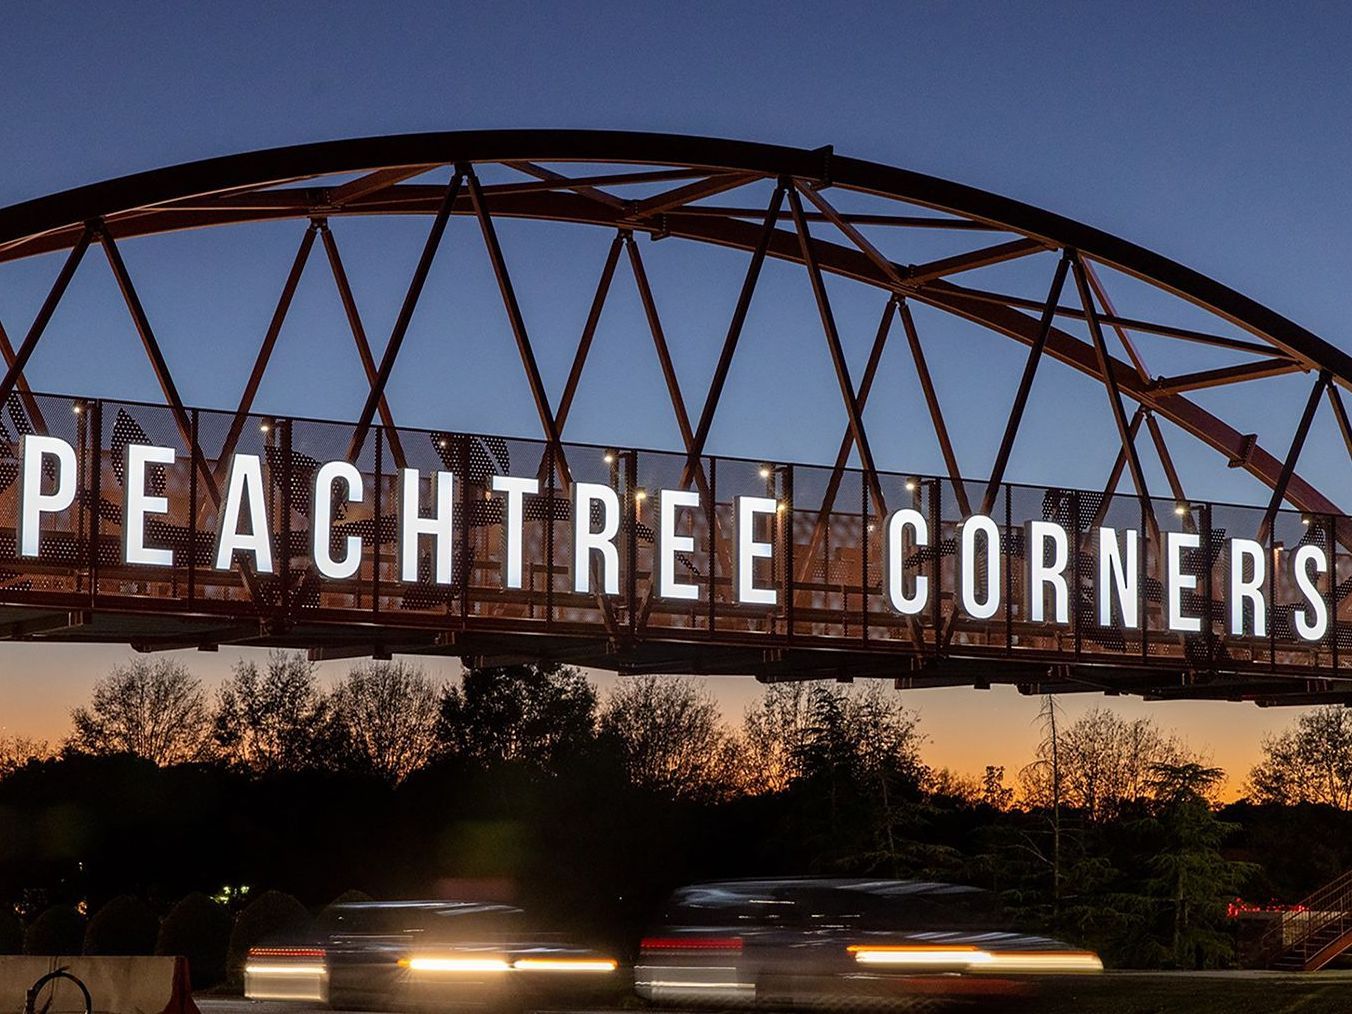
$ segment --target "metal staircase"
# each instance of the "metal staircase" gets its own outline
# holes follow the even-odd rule
[[[1264,935],[1261,950],[1267,967],[1277,970],[1307,972],[1319,970],[1352,946],[1352,871],[1348,871],[1316,891],[1280,918]]]

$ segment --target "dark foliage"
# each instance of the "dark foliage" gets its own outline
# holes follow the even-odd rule
[[[161,924],[154,952],[159,955],[181,956],[187,959],[192,983],[195,989],[211,988],[225,979],[226,959],[233,923],[231,916],[224,907],[200,892],[194,892],[183,898],[171,908]]]
[[[260,945],[293,942],[307,931],[311,922],[310,913],[295,897],[272,889],[264,893],[248,904],[237,917],[230,938],[227,959],[227,977],[234,983],[242,983],[243,968],[249,948]]]
[[[89,922],[85,933],[83,953],[87,955],[153,955],[159,931],[159,920],[144,902],[131,895],[118,895],[102,906]]]
[[[0,912],[0,954],[8,955],[19,954],[23,952],[24,932],[22,924],[17,917],[8,912]]]
[[[27,929],[24,940],[24,952],[29,955],[62,956],[79,955],[82,949],[85,930],[85,919],[73,907],[66,905],[53,905],[38,916]]]

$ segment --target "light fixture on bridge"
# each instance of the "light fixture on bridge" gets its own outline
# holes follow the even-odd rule
[[[1301,521],[1302,525],[1308,527],[1311,523],[1311,517],[1307,514],[1302,514]]]
[[[1175,505],[1174,512],[1177,516],[1182,517],[1187,516],[1190,512],[1191,508],[1188,503],[1180,501]]]
[[[772,474],[772,469],[770,465],[764,464],[759,467],[759,476],[764,479],[769,479]]]
[[[614,464],[616,460],[616,452],[607,448],[603,455],[603,461],[607,464]]]
[[[908,477],[905,481],[905,489],[909,492],[914,492],[919,488],[920,482],[916,477]]]

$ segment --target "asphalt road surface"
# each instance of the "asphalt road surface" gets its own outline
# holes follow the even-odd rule
[[[1037,998],[1018,1005],[1019,1014],[1213,1014],[1345,1014],[1352,1009],[1352,971],[1331,971],[1302,975],[1247,971],[1166,973],[1108,972],[1101,975],[1067,977],[1051,985]],[[202,1014],[317,1014],[328,1009],[300,1003],[251,1001],[238,997],[200,995],[195,998]],[[555,1012],[549,1014],[636,1014],[647,1009],[634,1005],[606,1010]],[[1012,1008],[984,1007],[952,1009],[990,1011]],[[675,1014],[679,1012],[648,1010],[646,1014]]]

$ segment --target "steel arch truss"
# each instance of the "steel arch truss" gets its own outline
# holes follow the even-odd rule
[[[56,280],[16,347],[0,322],[1,396],[17,432],[47,432],[51,406],[31,389],[24,370],[90,246],[101,247],[162,390],[171,430],[184,449],[192,504],[183,537],[190,556],[184,619],[127,625],[125,637],[144,647],[229,641],[306,644],[318,652],[432,650],[500,657],[530,651],[628,670],[753,671],[762,678],[886,673],[906,687],[1010,680],[1031,691],[1087,689],[1266,701],[1349,700],[1339,650],[1352,574],[1335,569],[1328,594],[1336,621],[1328,650],[1297,660],[1250,646],[1242,659],[1207,631],[1200,643],[1129,637],[1121,658],[1104,648],[1119,635],[1080,625],[1078,600],[1073,641],[1015,653],[1017,618],[1008,615],[1001,639],[977,639],[951,607],[937,605],[928,633],[913,619],[880,634],[868,600],[878,564],[865,534],[856,588],[833,597],[837,516],[850,511],[868,533],[891,506],[914,502],[942,524],[973,512],[1014,517],[1006,470],[1045,359],[1057,360],[1098,382],[1118,442],[1102,493],[1049,492],[1072,502],[1077,533],[1124,509],[1117,487],[1128,475],[1142,528],[1157,539],[1163,522],[1212,535],[1212,510],[1190,503],[1159,420],[1179,427],[1264,483],[1272,493],[1248,533],[1273,546],[1291,538],[1289,513],[1340,554],[1352,545],[1352,528],[1331,499],[1296,470],[1312,422],[1324,399],[1352,456],[1352,433],[1341,391],[1352,383],[1352,358],[1306,330],[1206,277],[1123,240],[1053,214],[948,181],[816,150],[677,136],[585,131],[501,131],[411,135],[330,142],[214,159],[97,184],[0,210],[0,263],[64,251]],[[487,257],[540,425],[534,469],[552,497],[541,519],[552,568],[557,504],[575,479],[576,449],[563,436],[600,319],[624,260],[644,313],[680,440],[677,486],[698,488],[708,508],[709,559],[689,566],[707,582],[707,617],[673,620],[632,580],[626,599],[556,610],[557,576],[549,571],[532,642],[513,637],[517,612],[476,612],[471,597],[476,546],[461,545],[457,592],[416,601],[418,620],[401,632],[382,586],[381,546],[390,538],[379,503],[362,533],[374,544],[367,630],[338,634],[315,627],[318,596],[304,567],[277,577],[238,572],[237,585],[198,597],[198,527],[219,508],[226,463],[257,426],[254,401],[317,239],[322,249],[368,385],[365,403],[341,453],[375,473],[416,463],[425,435],[399,430],[386,390],[436,258]],[[707,443],[767,257],[800,266],[813,299],[847,423],[834,462],[823,471],[820,500],[795,502],[793,469],[761,477],[791,514],[775,535],[785,548],[783,612],[765,626],[743,616],[718,629],[716,581],[728,569],[724,491],[735,466],[708,457]],[[203,413],[185,407],[119,246],[130,238],[274,219],[302,222],[299,243],[236,410],[210,423],[221,432],[205,446]],[[556,399],[547,391],[495,223],[505,219],[543,220],[605,228],[613,235],[563,389]],[[976,324],[1027,348],[994,461],[960,464],[912,309],[915,304]],[[637,236],[729,247],[747,253],[745,273],[710,381],[692,402],[678,380],[666,331]],[[15,605],[11,636],[122,637],[92,620],[101,609],[96,531],[103,522],[101,442],[132,414],[97,402],[79,421],[95,429],[83,498],[89,512],[70,551],[89,571],[43,598],[25,578],[0,588],[0,599]],[[378,215],[424,216],[429,227],[392,330],[372,346],[338,246],[339,219]],[[946,467],[940,479],[887,476],[875,464],[864,415],[885,347],[899,329]],[[1309,373],[1310,394],[1292,439],[1274,452],[1205,409],[1189,393]],[[834,275],[876,288],[882,316],[863,372],[851,375],[826,279]],[[1108,274],[1129,276],[1213,314],[1218,326],[1206,331],[1117,313]],[[608,451],[609,480],[626,495],[627,559],[636,571],[651,554],[638,452]],[[1159,373],[1141,352],[1140,335],[1225,350],[1239,361],[1214,369]],[[878,235],[915,230],[966,237],[961,253],[904,264],[881,252]],[[498,454],[492,438],[432,434],[441,463],[470,482]],[[1001,292],[974,281],[987,269],[1043,254],[1056,263],[1038,292]],[[292,422],[283,420],[266,440],[288,516],[300,493]],[[443,251],[447,223],[456,215],[476,221],[483,249]],[[1142,428],[1169,486],[1166,512],[1147,486]],[[20,608],[44,603],[73,608],[38,620]],[[483,505],[463,503],[461,530],[472,531]],[[938,584],[950,562],[937,547],[928,563]],[[145,605],[122,601],[122,616]],[[844,641],[822,632],[836,623]]]

